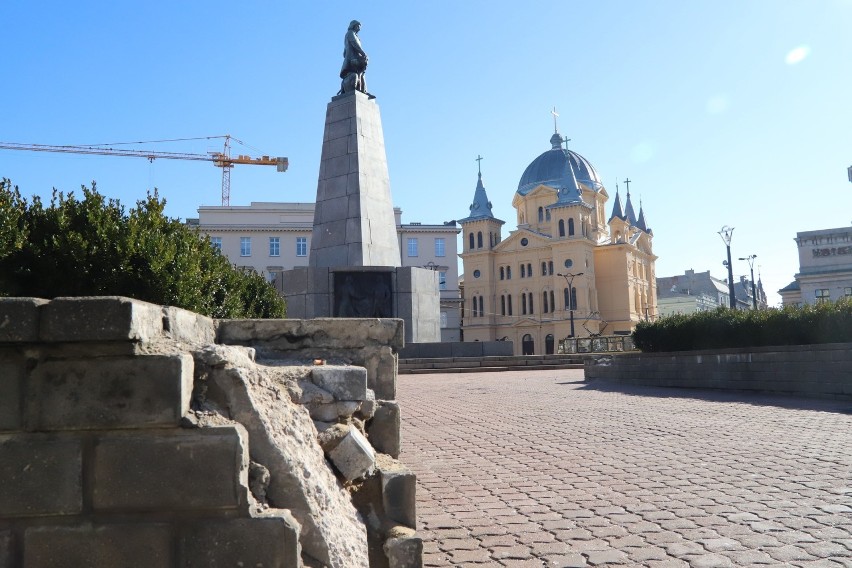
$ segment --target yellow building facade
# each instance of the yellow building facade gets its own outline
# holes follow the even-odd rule
[[[655,318],[657,312],[653,234],[646,224],[644,210],[635,215],[628,187],[626,203],[623,208],[617,189],[610,215],[606,211],[609,195],[592,165],[580,155],[562,146],[563,138],[554,132],[550,149],[533,160],[522,175],[512,202],[517,218],[517,226],[504,240],[502,233],[503,220],[495,218],[480,174],[468,217],[460,220],[463,240],[464,294],[463,341],[512,340],[517,354],[539,354],[554,353],[559,340],[568,337],[629,334],[639,320]]]

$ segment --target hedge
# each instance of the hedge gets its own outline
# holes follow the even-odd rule
[[[836,302],[829,302],[801,307],[772,308],[763,310],[735,310],[720,308],[713,311],[679,314],[663,317],[653,322],[640,322],[633,333],[634,342],[639,349],[646,352],[680,351],[727,348],[852,342],[852,301],[845,299]]]

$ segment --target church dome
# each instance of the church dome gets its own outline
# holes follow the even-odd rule
[[[567,166],[571,168],[577,181],[596,190],[601,184],[600,178],[591,163],[584,157],[570,150],[562,148],[562,138],[556,132],[551,138],[552,148],[535,158],[526,169],[520,179],[517,190],[519,194],[524,195],[539,185],[559,186],[562,181],[569,177]]]

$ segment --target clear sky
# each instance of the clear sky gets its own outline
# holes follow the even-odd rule
[[[570,147],[593,163],[612,197],[628,176],[635,206],[641,198],[654,239],[658,276],[677,275],[690,268],[724,278],[725,246],[717,233],[723,225],[733,226],[733,258],[755,254],[771,305],[781,302],[776,291],[790,282],[798,268],[795,232],[848,226],[852,220],[852,187],[845,172],[852,159],[852,0],[626,0],[363,2],[75,1],[7,1],[0,4],[6,50],[0,94],[0,141],[45,144],[88,144],[157,140],[230,134],[251,146],[235,146],[233,154],[288,156],[291,169],[283,174],[270,167],[238,166],[232,172],[231,205],[247,205],[252,201],[314,201],[326,104],[338,89],[343,37],[351,18],[362,21],[361,39],[371,61],[366,78],[381,107],[394,203],[403,209],[403,221],[431,223],[466,217],[476,183],[476,155],[482,154],[483,179],[496,215],[516,227],[511,201],[524,168],[550,145],[553,106],[559,111],[559,131],[571,138]],[[197,216],[197,206],[220,204],[221,172],[209,163],[57,154],[0,150],[0,177],[8,177],[27,195],[49,196],[52,187],[70,192],[95,179],[101,192],[130,205],[155,186],[168,201],[167,214],[182,218]],[[221,148],[219,140],[142,145],[147,149],[201,153]],[[735,261],[735,277],[748,272],[747,263]]]

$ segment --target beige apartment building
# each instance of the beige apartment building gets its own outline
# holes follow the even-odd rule
[[[187,220],[209,235],[213,244],[237,266],[251,268],[264,275],[272,282],[276,282],[285,270],[308,265],[314,215],[314,203],[253,202],[248,206],[202,206],[198,208],[199,218]],[[454,221],[438,224],[415,222],[405,224],[401,222],[402,210],[394,208],[395,218],[401,253],[401,265],[426,268],[439,272],[441,335],[441,341],[460,341],[461,301],[458,285],[457,236],[460,230]]]
[[[628,191],[624,209],[617,190],[611,213],[607,218],[605,209],[609,195],[589,160],[562,146],[563,138],[556,132],[551,139],[551,148],[532,161],[522,175],[512,202],[516,212],[517,227],[503,240],[501,229],[505,222],[494,217],[480,173],[468,217],[461,219],[464,275],[463,341],[513,340],[516,354],[554,353],[558,340],[571,336],[629,334],[638,321],[657,316],[655,268],[652,231],[647,227],[642,206],[637,217]]]
[[[794,281],[779,291],[784,306],[810,304],[833,301],[845,298],[852,298],[852,226],[840,228],[798,232],[795,240],[798,248],[800,265],[799,271],[794,277]]]

